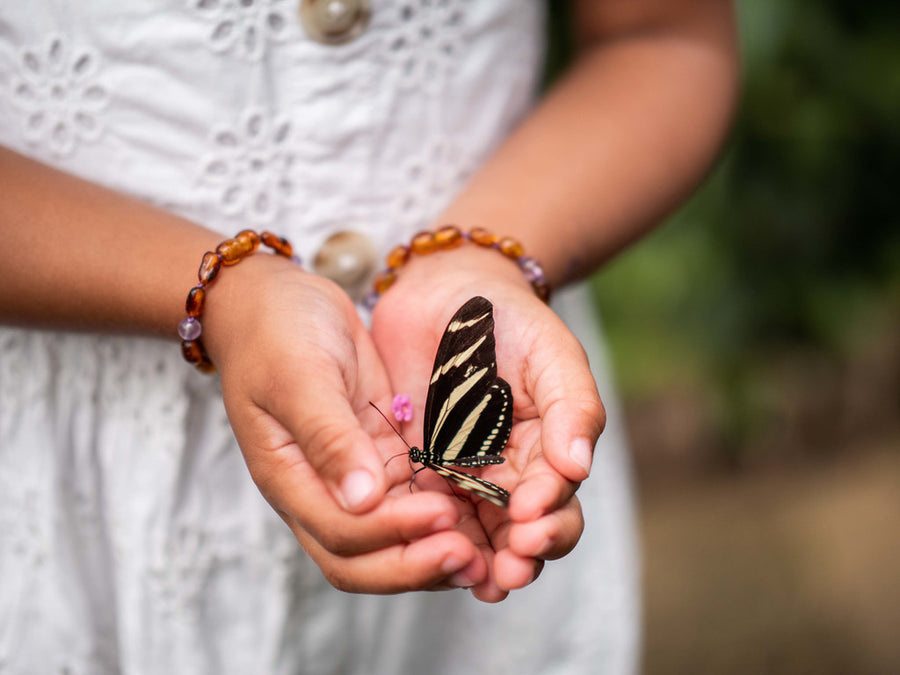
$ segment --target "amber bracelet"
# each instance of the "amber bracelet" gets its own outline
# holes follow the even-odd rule
[[[204,309],[207,289],[217,277],[222,267],[234,265],[257,250],[261,243],[273,250],[275,254],[298,261],[293,255],[292,246],[287,240],[267,231],[260,233],[248,229],[240,232],[234,238],[225,240],[218,245],[215,251],[208,251],[204,254],[198,272],[199,283],[189,291],[185,305],[188,316],[178,325],[178,333],[182,340],[182,353],[185,359],[203,372],[210,373],[215,372],[215,367],[209,359],[201,341],[202,327],[200,319]]]
[[[433,232],[423,231],[414,235],[409,245],[400,245],[391,250],[386,259],[386,269],[375,278],[373,288],[365,300],[366,307],[372,309],[381,295],[391,287],[397,277],[397,271],[407,263],[412,255],[427,255],[437,251],[453,249],[467,241],[485,248],[493,248],[515,262],[531,285],[537,296],[544,302],[549,302],[550,290],[542,266],[533,258],[525,255],[523,245],[512,237],[500,237],[481,227],[474,227],[467,234],[454,225],[445,225]]]

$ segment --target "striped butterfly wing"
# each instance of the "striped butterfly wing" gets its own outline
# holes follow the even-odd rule
[[[460,471],[449,466],[432,464],[428,466],[440,475],[462,489],[475,494],[501,507],[508,507],[510,493],[502,487],[473,475]]]
[[[509,493],[496,485],[452,468],[451,466],[479,466],[502,463],[504,459],[499,456],[511,436],[513,396],[510,385],[497,375],[492,304],[484,297],[475,297],[466,302],[456,313],[448,324],[438,349],[426,399],[423,454],[431,468],[463,489],[474,493],[502,506],[508,502]]]

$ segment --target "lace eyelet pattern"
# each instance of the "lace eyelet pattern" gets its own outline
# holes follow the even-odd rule
[[[452,70],[460,52],[464,47],[465,15],[471,0],[401,0],[393,9],[398,20],[392,22],[396,27],[385,42],[386,57],[398,65],[400,72],[401,86],[419,88],[423,86],[432,91],[439,89],[441,76]]]
[[[274,221],[289,199],[293,185],[291,172],[295,156],[291,144],[291,123],[286,117],[269,115],[261,109],[254,107],[244,111],[234,126],[221,125],[211,133],[211,144],[215,149],[201,162],[201,185],[212,194],[220,213],[255,226],[264,226]]]
[[[402,190],[398,194],[393,203],[394,218],[400,222],[413,223],[421,230],[426,227],[435,209],[435,205],[446,206],[447,196],[457,193],[473,170],[475,163],[474,158],[466,155],[462,146],[451,136],[439,136],[426,141],[421,150],[408,161],[403,168]]]
[[[53,34],[43,44],[25,48],[20,52],[17,73],[11,81],[11,96],[14,103],[24,116],[22,133],[27,142],[44,148],[57,157],[69,156],[80,142],[93,142],[99,139],[103,131],[103,123],[98,113],[108,105],[110,98],[109,92],[100,79],[100,58],[93,49],[73,44],[65,35]]]
[[[283,41],[287,36],[294,18],[295,5],[287,0],[188,0],[189,6],[212,25],[207,38],[210,48],[217,53],[232,53],[243,59],[250,61],[260,61],[271,43]]]

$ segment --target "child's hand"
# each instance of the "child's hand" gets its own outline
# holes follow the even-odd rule
[[[403,269],[397,282],[379,301],[373,316],[373,336],[387,368],[395,391],[410,393],[416,414],[409,430],[411,443],[421,443],[424,402],[437,344],[450,317],[470,297],[481,294],[493,302],[499,375],[511,383],[514,399],[514,426],[503,464],[486,467],[480,475],[512,491],[509,509],[503,510],[489,503],[473,504],[453,500],[462,517],[459,529],[479,547],[490,569],[488,579],[473,586],[475,596],[486,601],[501,601],[509,590],[525,586],[535,578],[546,560],[562,557],[572,550],[584,528],[580,505],[574,494],[579,482],[588,477],[593,448],[606,420],[583,348],[555,314],[536,298],[516,266],[494,251],[468,247],[413,260]],[[416,484],[440,489],[441,479],[427,471],[417,474]],[[404,465],[393,472],[396,489],[404,489],[410,473]]]
[[[263,495],[291,528],[300,543],[335,587],[353,592],[390,593],[442,585],[466,583],[485,579],[487,569],[470,538],[449,529],[457,523],[458,512],[441,494],[386,496],[385,460],[396,451],[396,436],[369,405],[370,399],[388,410],[391,397],[386,371],[349,298],[335,285],[275,256],[256,255],[222,274],[208,300],[204,318],[204,342],[221,375],[223,394],[229,418],[251,474]]]

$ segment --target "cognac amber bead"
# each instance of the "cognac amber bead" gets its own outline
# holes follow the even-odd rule
[[[486,247],[491,247],[497,242],[498,237],[485,229],[480,227],[474,227],[469,233],[469,239],[475,244]]]
[[[410,251],[409,247],[400,245],[391,250],[386,259],[387,267],[392,270],[402,267],[410,259]]]
[[[392,271],[385,271],[376,276],[374,283],[374,288],[377,294],[382,294],[390,288],[396,279],[396,274]]]
[[[199,340],[186,340],[181,343],[182,354],[185,360],[192,364],[196,365],[202,361],[207,360],[203,349]]]
[[[257,232],[247,229],[238,233],[235,238],[239,243],[241,247],[246,252],[242,255],[248,255],[255,252],[260,244],[261,238]]]
[[[436,251],[436,244],[434,234],[429,231],[422,231],[415,235],[412,240],[410,247],[413,252],[420,255],[426,255]]]
[[[188,316],[196,318],[202,314],[204,308],[206,291],[204,285],[197,285],[190,290],[187,296],[186,303],[185,305]]]
[[[516,240],[510,237],[503,237],[498,244],[499,250],[506,256],[516,260],[524,254],[523,246]]]
[[[289,258],[293,255],[292,246],[287,240],[276,235],[268,231],[263,231],[260,236],[263,244],[275,251],[278,254]]]
[[[538,298],[546,303],[549,302],[550,294],[550,287],[546,281],[540,280],[532,282],[532,286]]]
[[[228,239],[219,244],[216,251],[221,257],[224,265],[229,266],[236,264],[243,258],[245,247],[236,239]]]
[[[455,225],[446,225],[437,230],[434,236],[435,243],[438,249],[449,249],[460,245],[463,240],[461,231]]]
[[[183,358],[202,372],[207,373],[214,373],[216,369],[208,357],[199,340],[192,340],[188,341],[182,341],[181,345]]]
[[[198,273],[199,281],[204,284],[208,284],[215,279],[222,265],[222,260],[219,254],[212,251],[207,251],[204,255]]]

